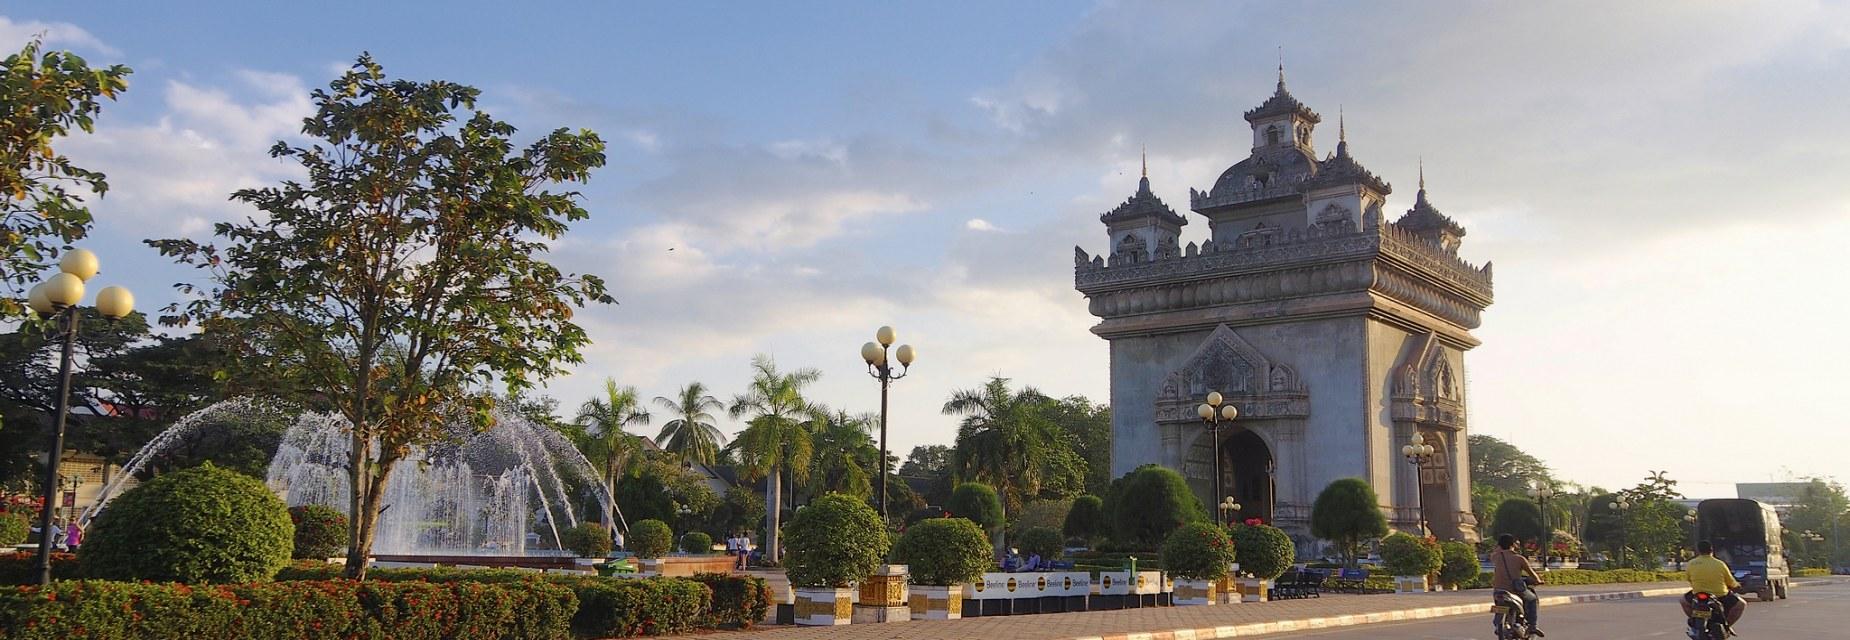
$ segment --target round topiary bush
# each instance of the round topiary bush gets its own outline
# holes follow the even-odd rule
[[[1171,469],[1155,465],[1145,465],[1131,472],[1114,484],[1105,502],[1105,509],[1112,524],[1116,542],[1138,548],[1153,548],[1160,544],[1179,527],[1188,523],[1202,522],[1208,519],[1205,511],[1180,474]]]
[[[703,532],[695,531],[683,535],[680,542],[682,551],[692,554],[711,554],[713,542],[711,536]]]
[[[1492,537],[1504,534],[1512,534],[1524,543],[1539,543],[1548,530],[1544,528],[1542,514],[1536,503],[1523,498],[1510,498],[1501,502],[1494,511],[1491,529]]]
[[[1173,576],[1185,579],[1214,580],[1225,576],[1236,558],[1234,545],[1225,532],[1219,527],[1203,522],[1192,522],[1181,525],[1172,532],[1162,545],[1161,554],[1164,569]]]
[[[1380,550],[1384,569],[1392,576],[1426,576],[1438,570],[1442,564],[1442,553],[1436,541],[1415,537],[1405,533],[1398,532],[1381,539]]]
[[[1097,496],[1085,495],[1076,498],[1063,523],[1063,533],[1068,537],[1087,541],[1088,543],[1106,534],[1107,525],[1104,514],[1103,500]]]
[[[584,522],[561,532],[561,541],[565,548],[582,558],[602,558],[608,556],[612,547],[612,537],[607,529],[602,525],[590,522]]]
[[[1260,579],[1274,579],[1290,568],[1295,557],[1295,546],[1289,535],[1280,529],[1267,525],[1235,525],[1230,532],[1239,560],[1241,573]]]
[[[1439,573],[1440,583],[1456,587],[1471,584],[1479,576],[1481,569],[1478,558],[1472,545],[1458,541],[1451,541],[1440,544],[1442,562]]]
[[[877,513],[862,500],[838,493],[831,493],[816,500],[796,512],[791,522],[785,527],[787,576],[791,584],[798,587],[842,588],[869,575],[882,564],[891,545],[884,524]]]
[[[114,580],[197,583],[244,582],[268,580],[291,561],[295,531],[286,505],[259,480],[208,464],[163,475],[118,496],[93,522],[79,550],[80,569],[89,577]]]
[[[965,518],[936,518],[922,521],[909,527],[893,548],[894,561],[908,565],[913,584],[929,586],[952,586],[975,580],[993,565],[992,549],[985,534],[977,524]]]
[[[993,532],[1004,525],[1004,515],[1000,501],[995,491],[987,485],[974,482],[966,482],[957,486],[946,504],[946,509],[953,517],[970,519],[987,532]]]
[[[26,515],[16,513],[0,511],[0,547],[6,547],[21,544],[26,540],[30,532],[30,524]]]
[[[672,531],[666,523],[655,519],[646,519],[631,525],[626,542],[630,550],[642,559],[652,559],[659,558],[671,551],[674,541]]]
[[[325,505],[312,504],[288,508],[289,516],[295,528],[292,559],[326,559],[343,555],[349,544],[349,520],[343,513]]]
[[[1034,527],[1025,531],[1016,543],[1022,555],[1038,555],[1045,561],[1050,561],[1059,557],[1064,552],[1064,539],[1060,532],[1050,527]]]

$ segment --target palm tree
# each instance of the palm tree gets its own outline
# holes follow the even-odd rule
[[[1045,396],[1030,386],[1016,392],[1009,390],[1007,378],[993,377],[981,388],[956,391],[941,409],[944,415],[965,415],[955,441],[952,464],[959,477],[989,484],[997,490],[1006,511],[1019,509],[1026,497],[1039,491],[1047,458],[1054,453],[1058,439],[1057,428],[1034,408]],[[1002,550],[1003,538],[998,534],[996,544]]]
[[[849,414],[845,411],[830,411],[826,407],[816,406],[809,424],[813,447],[807,494],[813,496],[836,492],[861,497],[871,496],[871,475],[877,472],[880,453],[871,436],[873,425],[877,424],[877,416]]]
[[[807,368],[788,373],[780,372],[771,357],[760,355],[753,359],[754,374],[746,392],[735,397],[728,411],[735,418],[749,415],[748,426],[737,435],[734,445],[744,475],[748,480],[768,476],[766,552],[769,559],[780,559],[778,533],[781,522],[783,476],[788,475],[792,485],[807,478],[813,449],[811,437],[805,423],[812,412],[802,394],[802,388],[819,378],[820,371]]]
[[[583,402],[575,421],[584,428],[589,438],[584,447],[586,457],[598,465],[604,477],[614,510],[617,479],[642,455],[641,437],[625,431],[631,425],[647,425],[652,417],[641,407],[635,387],[620,386],[612,379],[606,379],[603,395]],[[616,515],[621,520],[623,515],[618,511]],[[627,521],[621,525],[627,530]]]
[[[677,417],[664,424],[656,440],[664,450],[675,454],[685,462],[698,462],[710,466],[716,463],[720,447],[725,438],[713,423],[717,420],[713,414],[726,408],[719,400],[707,393],[707,388],[701,382],[692,382],[681,389],[678,400],[657,396],[653,402]]]

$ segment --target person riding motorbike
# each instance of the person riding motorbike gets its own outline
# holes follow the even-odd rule
[[[1492,581],[1493,593],[1507,593],[1518,596],[1522,601],[1529,634],[1536,637],[1546,637],[1538,628],[1539,597],[1531,587],[1545,583],[1530,565],[1526,557],[1514,550],[1518,541],[1512,534],[1503,534],[1498,537],[1498,548],[1490,554],[1489,559],[1492,566]]]
[[[1707,593],[1717,598],[1724,607],[1726,624],[1729,628],[1730,635],[1734,635],[1733,628],[1744,613],[1745,603],[1736,592],[1741,586],[1726,563],[1714,556],[1713,544],[1706,539],[1697,543],[1697,557],[1687,563],[1687,575],[1692,590],[1679,600],[1686,619],[1693,615],[1696,593]],[[1691,635],[1696,633],[1692,627]]]

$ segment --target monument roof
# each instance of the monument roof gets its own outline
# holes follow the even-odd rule
[[[1281,65],[1275,93],[1263,103],[1243,115],[1249,123],[1273,116],[1295,114],[1312,123],[1321,123],[1320,116],[1290,94],[1286,87],[1282,65]]]
[[[1439,212],[1428,200],[1422,177],[1414,206],[1393,224],[1403,229],[1416,232],[1432,230],[1446,230],[1459,237],[1466,236],[1465,229],[1452,219]]]
[[[1179,226],[1187,224],[1186,219],[1177,213],[1153,193],[1146,173],[1140,180],[1138,191],[1117,207],[1099,217],[1102,222],[1108,224],[1150,217]]]
[[[1349,154],[1346,138],[1346,132],[1339,123],[1339,141],[1336,151],[1333,155],[1318,163],[1318,171],[1306,184],[1307,188],[1327,186],[1360,184],[1384,195],[1391,193],[1391,186],[1361,165]]]

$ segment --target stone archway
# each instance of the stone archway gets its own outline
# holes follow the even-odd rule
[[[1268,522],[1275,522],[1276,463],[1269,446],[1255,431],[1240,429],[1223,436],[1221,447],[1222,455],[1222,487],[1225,494],[1233,496],[1242,507],[1239,513],[1233,515],[1240,519],[1261,518]]]

